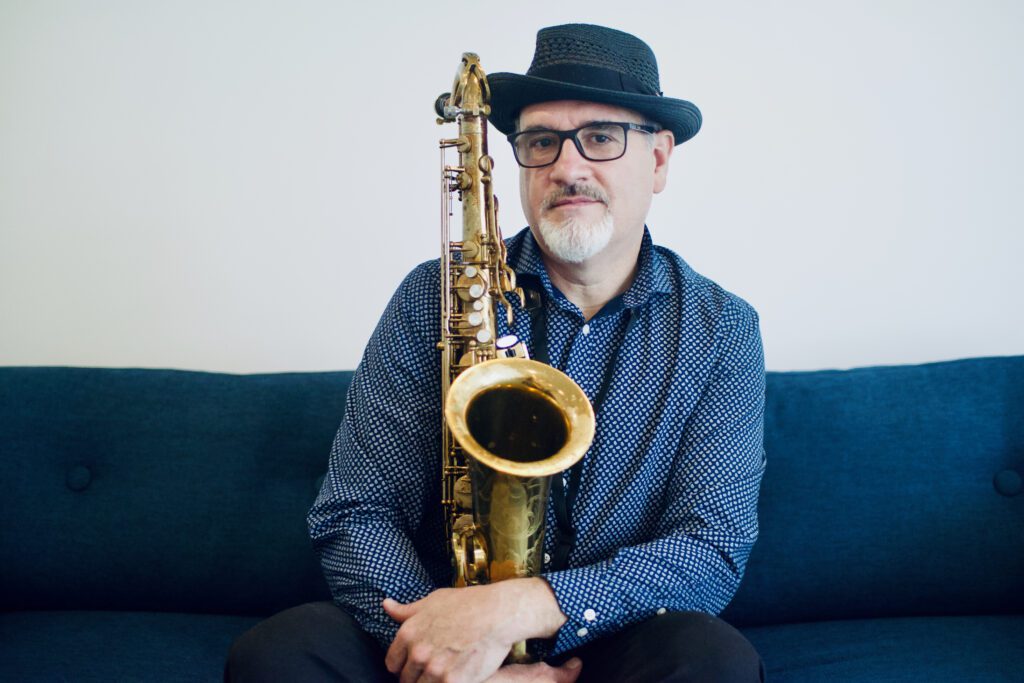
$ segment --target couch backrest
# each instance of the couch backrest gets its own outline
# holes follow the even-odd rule
[[[1013,495],[1024,472],[1024,357],[1007,357],[837,371],[768,373],[765,445],[768,461],[760,502],[761,536],[751,556],[745,580],[724,616],[739,625],[878,616],[1024,612],[1024,495]]]
[[[351,372],[237,375],[177,371],[45,368],[0,368],[0,609],[111,609],[264,614],[328,594],[305,530],[305,515],[314,498],[340,418]]]
[[[0,609],[127,609],[262,614],[329,595],[305,531],[305,514],[314,497],[343,408],[351,372],[238,375],[175,371],[71,368],[0,368]],[[761,533],[739,592],[724,616],[740,625],[888,615],[1024,612],[1024,495],[1010,495],[1024,470],[1024,356],[839,371],[768,373],[765,446],[769,458],[760,503]]]

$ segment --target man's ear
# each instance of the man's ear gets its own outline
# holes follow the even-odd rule
[[[674,149],[674,137],[670,130],[661,130],[654,134],[655,138],[653,147],[654,167],[654,176],[653,193],[659,193],[666,187],[669,164],[669,160]]]

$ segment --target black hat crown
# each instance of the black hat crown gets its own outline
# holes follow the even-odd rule
[[[627,33],[613,29],[582,24],[573,24],[542,29],[538,32],[535,54],[527,75],[559,81],[574,72],[579,79],[596,84],[604,80],[613,89],[615,80],[620,80],[619,86],[625,91],[657,96],[661,95],[658,67],[654,53],[646,43]]]

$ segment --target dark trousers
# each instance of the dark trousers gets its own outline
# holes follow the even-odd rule
[[[576,655],[584,662],[579,682],[614,682],[699,681],[708,683],[764,681],[763,666],[755,649],[737,630],[718,618],[698,612],[669,612],[632,626],[559,657],[556,664]],[[236,640],[230,651],[225,670],[225,681],[349,681],[362,683],[378,681],[392,683],[396,680],[384,667],[385,652],[376,640],[361,630],[350,616],[330,602],[316,602],[286,610],[258,624]]]

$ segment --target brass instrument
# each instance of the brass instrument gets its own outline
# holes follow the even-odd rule
[[[551,366],[527,359],[525,345],[512,338],[497,339],[497,308],[500,301],[511,326],[513,311],[507,296],[524,297],[515,284],[515,273],[508,265],[497,219],[498,203],[492,188],[493,159],[487,154],[486,130],[490,95],[487,80],[476,54],[464,52],[451,93],[442,94],[435,103],[439,123],[456,122],[460,128],[458,138],[440,140],[442,173],[441,337],[438,347],[442,354],[442,500],[453,563],[453,586],[465,586],[540,574],[542,563],[545,511],[551,476],[566,470],[583,457],[593,439],[595,423],[593,409],[583,390],[569,377]],[[449,236],[453,194],[457,194],[462,204],[462,240],[452,242]],[[507,662],[529,662],[524,641],[515,645]],[[459,165],[445,164],[445,150],[458,149]]]

